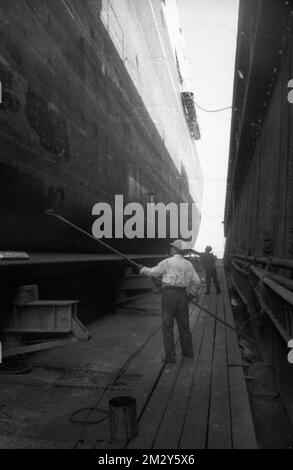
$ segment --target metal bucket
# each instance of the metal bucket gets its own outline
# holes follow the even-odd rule
[[[120,441],[131,440],[137,436],[137,405],[135,397],[126,396],[122,396],[114,398],[109,401],[109,414],[110,432],[110,436],[111,442],[116,441]]]

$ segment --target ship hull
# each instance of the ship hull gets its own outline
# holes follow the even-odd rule
[[[93,224],[92,207],[99,202],[107,202],[114,208],[115,195],[123,195],[126,203],[133,201],[146,205],[154,196],[156,202],[192,202],[187,179],[184,175],[184,167],[178,170],[100,18],[101,2],[32,1],[16,0],[12,10],[10,1],[2,1],[0,7],[1,23],[0,34],[0,79],[3,90],[3,102],[0,106],[0,209],[1,249],[9,250],[86,252],[103,251],[98,245],[51,218],[44,217],[44,210],[51,208],[91,233]],[[143,239],[127,240],[112,240],[113,246],[131,252],[163,252],[167,247],[167,240],[149,240]],[[75,16],[70,15],[68,3],[74,6]],[[198,231],[200,214],[193,230]]]

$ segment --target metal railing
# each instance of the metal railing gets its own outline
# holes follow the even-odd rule
[[[293,270],[293,259],[280,258],[268,257],[257,257],[240,255],[236,254],[233,254],[229,256],[237,260],[244,261],[247,263],[258,264],[260,264],[265,265],[269,263],[272,266],[274,266],[278,268],[282,268],[286,269]]]
[[[293,352],[287,349],[293,347],[293,282],[291,278],[293,271],[293,260],[273,258],[253,258],[235,254],[228,257],[230,272],[230,277],[249,314],[249,321],[259,349],[264,360],[271,365],[275,375],[276,385],[288,414],[293,424]]]
[[[293,337],[293,282],[290,278],[278,273],[278,270],[287,270],[290,276],[293,269],[293,260],[259,257],[261,258],[247,257],[240,255],[230,255],[230,261],[231,277],[236,288],[242,300],[248,308],[249,313],[257,317],[258,312],[260,320],[265,313],[287,345]]]

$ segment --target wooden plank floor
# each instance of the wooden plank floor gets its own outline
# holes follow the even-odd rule
[[[138,402],[138,437],[119,446],[132,449],[255,449],[257,446],[247,391],[241,364],[242,362],[236,334],[228,328],[198,308],[192,307],[191,322],[194,350],[194,360],[182,358],[180,347],[177,340],[177,361],[175,365],[165,365],[161,364],[162,352],[162,343],[160,330],[155,334],[151,342],[136,360],[142,364],[147,357],[146,366],[142,368],[142,377],[133,392]],[[213,290],[211,296],[201,295],[200,304],[219,318],[234,326],[234,322],[223,268],[219,266],[219,272],[222,294],[217,296]],[[105,448],[115,447],[106,439],[101,447]],[[160,307],[156,297],[156,308]],[[104,405],[109,397],[105,396]],[[149,360],[151,354],[153,359]]]
[[[190,320],[194,350],[194,360],[182,358],[176,327],[175,332],[177,362],[173,365],[166,365],[161,361],[164,356],[161,327],[161,294],[153,291],[116,305],[116,310],[98,319],[90,328],[92,339],[87,343],[72,344],[60,349],[39,352],[27,358],[32,372],[19,376],[5,375],[1,377],[1,402],[6,404],[1,410],[5,422],[9,417],[9,428],[0,420],[0,446],[40,448],[41,441],[54,448],[116,449],[256,449],[256,440],[243,371],[241,356],[236,333],[216,320],[221,319],[235,326],[223,269],[220,265],[219,270],[222,294],[217,296],[212,288],[211,296],[204,295],[204,286],[200,298],[200,305],[214,314],[215,319],[198,307],[190,306]],[[138,436],[129,442],[111,442],[108,419],[89,426],[89,421],[105,415],[100,410],[108,411],[110,398],[129,394],[137,399]],[[78,426],[69,419],[72,414],[91,407],[91,411],[87,411],[78,416],[82,423]],[[16,440],[10,440],[11,429]]]

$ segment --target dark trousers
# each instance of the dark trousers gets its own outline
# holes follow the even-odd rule
[[[214,284],[217,291],[217,293],[221,293],[221,288],[218,279],[216,267],[211,269],[206,269],[206,286],[208,295],[210,293],[211,283],[211,279],[212,279]]]
[[[192,337],[191,335],[189,323],[189,309],[186,292],[183,290],[164,289],[162,297],[162,323],[163,339],[165,351],[166,361],[175,361],[174,328],[174,317],[176,320],[178,328],[181,347],[183,356],[193,357]]]

